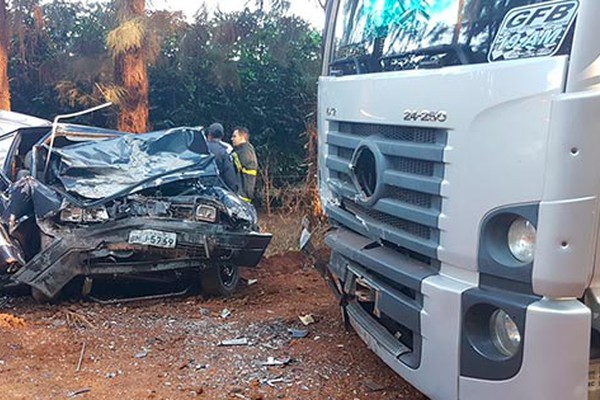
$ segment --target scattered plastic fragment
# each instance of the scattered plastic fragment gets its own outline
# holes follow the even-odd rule
[[[247,284],[249,286],[251,286],[257,283],[258,281],[258,279],[248,279]]]
[[[262,384],[266,384],[272,387],[276,387],[275,384],[278,383],[286,383],[286,380],[281,376],[278,377],[270,379],[261,379],[260,382]]]
[[[66,397],[68,398],[72,398],[82,394],[90,392],[93,389],[89,388],[85,388],[79,390],[67,393]]]
[[[299,316],[300,321],[306,326],[315,323],[315,320],[312,314],[307,314],[303,316]]]
[[[293,337],[291,338],[298,339],[305,338],[308,334],[308,330],[300,329],[288,328],[288,333]]]
[[[149,350],[145,348],[143,348],[142,351],[136,354],[135,355],[134,357],[138,359],[144,358],[149,354]]]
[[[241,346],[248,345],[249,343],[247,338],[239,338],[237,339],[233,339],[220,341],[218,344],[220,346]]]
[[[276,359],[273,357],[268,357],[266,362],[262,362],[261,365],[264,366],[284,366],[290,363],[291,359],[290,357],[286,357],[286,358],[280,360]]]
[[[220,314],[221,318],[225,319],[231,316],[231,311],[228,309],[226,308],[222,310]]]

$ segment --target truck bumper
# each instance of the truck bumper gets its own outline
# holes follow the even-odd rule
[[[448,276],[425,264],[421,264],[390,248],[379,246],[368,239],[344,229],[339,229],[328,235],[327,244],[332,248],[332,255],[325,274],[344,309],[345,316],[363,340],[384,362],[405,379],[432,399],[538,399],[587,399],[587,387],[591,317],[589,309],[577,300],[549,300],[529,295],[515,294],[492,288],[480,288],[472,283]],[[496,308],[512,311],[519,324],[522,341],[517,355],[506,358],[485,350],[492,342],[484,336],[489,330],[489,323],[485,316],[477,316],[480,310],[492,310]],[[475,327],[480,323],[481,329]]]

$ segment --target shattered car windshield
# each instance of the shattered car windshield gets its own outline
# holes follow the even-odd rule
[[[341,0],[336,20],[333,57],[329,72],[334,75],[341,75],[423,68],[437,68],[446,66],[472,64],[569,53],[572,39],[572,26],[579,5],[577,1],[523,0],[442,0],[426,1],[404,0]]]

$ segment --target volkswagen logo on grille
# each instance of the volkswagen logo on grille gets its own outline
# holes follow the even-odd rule
[[[384,186],[381,182],[381,176],[383,172],[383,168],[384,159],[376,147],[364,141],[358,146],[353,155],[350,166],[352,180],[357,191],[357,200],[368,205],[374,204],[380,196],[380,192],[382,191]]]

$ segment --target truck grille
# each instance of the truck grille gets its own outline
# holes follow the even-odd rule
[[[329,172],[329,187],[344,199],[341,204],[329,213],[333,220],[374,240],[381,242],[388,242],[396,246],[426,257],[432,264],[437,263],[437,248],[439,244],[439,217],[441,210],[442,199],[440,193],[444,170],[443,153],[447,140],[447,131],[442,129],[370,124],[350,122],[330,122],[330,129],[325,136],[329,151],[326,161],[326,166]],[[374,147],[381,156],[381,164],[377,168],[377,180],[382,181],[383,189],[374,202],[366,202],[358,200],[359,193],[354,182],[351,166],[355,151],[360,147],[366,145]]]
[[[367,216],[370,220],[387,226],[394,229],[399,230],[424,239],[430,239],[432,235],[432,228],[387,214],[370,208],[365,207],[345,199],[342,203],[343,207],[348,211],[357,216]]]

